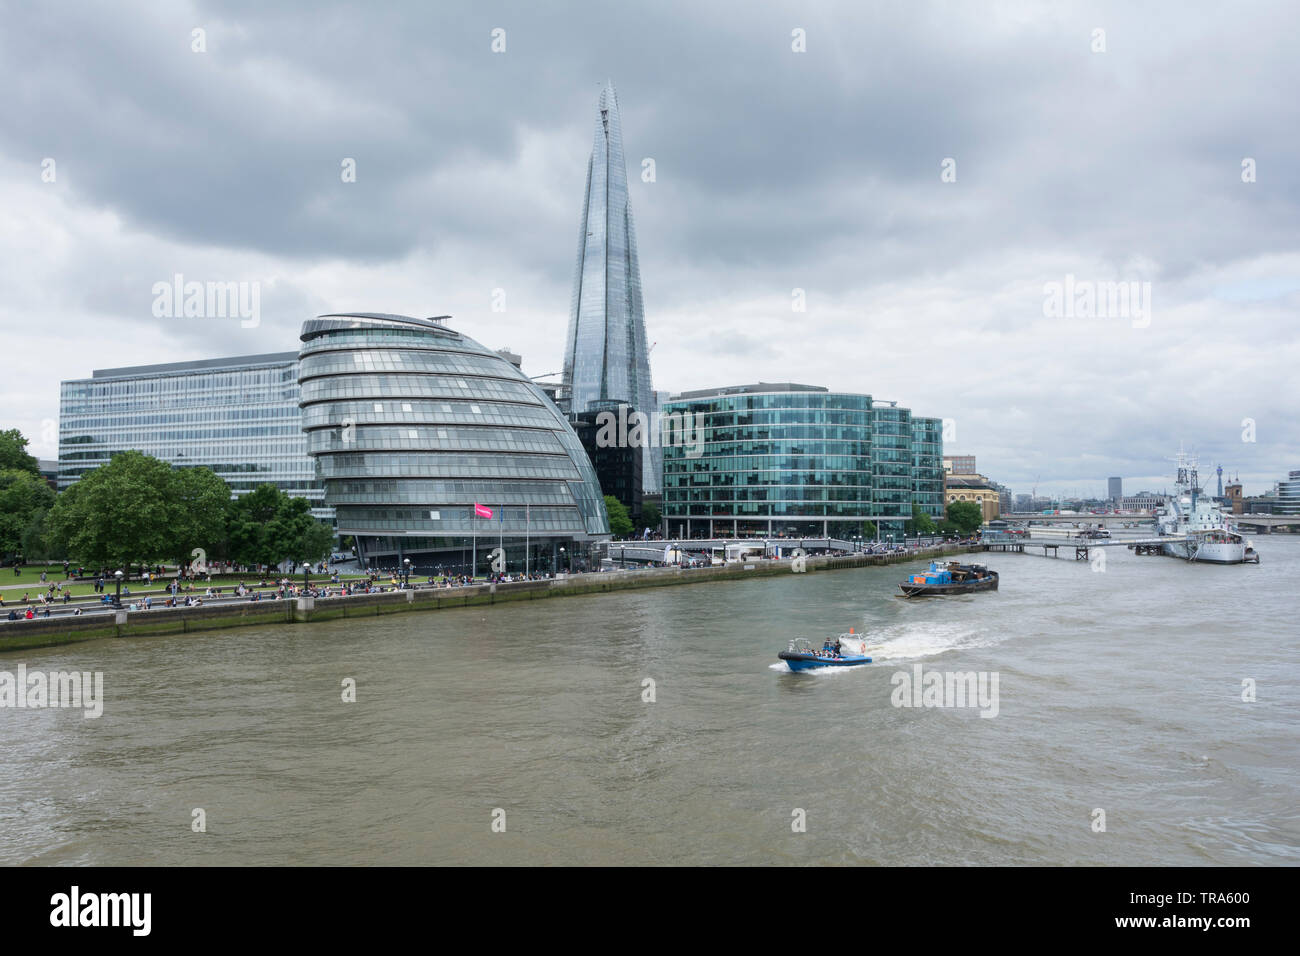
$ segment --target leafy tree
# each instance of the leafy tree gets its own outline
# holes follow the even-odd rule
[[[329,550],[333,541],[333,530],[310,515],[310,503],[307,499],[291,497],[272,484],[265,484],[231,502],[228,509],[227,528],[230,556],[239,563],[277,565],[286,560],[316,562]]]
[[[22,553],[29,557],[43,557],[43,543],[40,533],[46,513],[54,504],[55,494],[40,476],[23,469],[5,468],[0,470],[0,554]]]
[[[947,507],[947,517],[963,535],[969,535],[982,526],[983,522],[983,513],[980,505],[972,501],[953,501]]]
[[[48,512],[38,511],[32,517],[22,536],[22,546],[21,553],[24,559],[30,561],[45,561],[65,557],[62,548],[52,543],[47,533],[46,521]]]
[[[873,522],[865,521],[862,525],[861,533],[864,540],[870,539],[874,540],[877,536],[878,532],[877,526]]]
[[[912,517],[906,524],[905,531],[910,534],[931,534],[936,530],[936,526],[930,515],[917,504],[912,505]]]
[[[87,472],[80,480],[58,496],[46,519],[46,545],[89,565],[126,568],[164,558],[188,563],[194,547],[217,553],[223,548],[226,504],[230,496],[227,484],[207,468],[175,469],[168,463],[134,450],[114,455],[108,464]]]
[[[49,534],[53,543],[64,548],[68,554],[87,564],[127,568],[134,562],[149,561],[173,552],[171,525],[177,518],[172,496],[174,492],[174,471],[168,463],[133,450],[115,454],[109,463],[86,473],[78,482],[59,495],[48,517]]]
[[[279,558],[270,558],[265,542],[266,530],[278,512],[280,505],[280,492],[273,484],[264,484],[250,492],[230,501],[227,512],[227,538],[229,555],[234,561],[245,564],[278,563]]]
[[[231,499],[230,489],[226,482],[208,468],[192,467],[175,470],[173,480],[174,519],[171,526],[173,552],[180,567],[194,559],[194,549],[201,549],[207,561],[226,554],[226,529],[227,507]]]
[[[28,441],[17,429],[11,429],[0,432],[0,470],[16,469],[40,477],[39,465],[36,458],[26,452]]]
[[[654,503],[643,505],[642,518],[643,525],[649,527],[653,530],[658,528],[661,524],[662,518],[661,512]]]
[[[611,534],[617,538],[627,538],[633,531],[633,526],[627,509],[615,496],[605,494],[604,499],[609,520]]]

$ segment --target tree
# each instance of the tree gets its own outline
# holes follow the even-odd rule
[[[169,463],[134,450],[115,454],[108,464],[85,473],[80,480],[58,496],[47,517],[45,538],[47,545],[91,566],[128,568],[133,564],[151,563],[160,557],[188,563],[195,547],[211,553],[222,550],[225,532],[225,512],[230,493],[224,481],[207,468],[174,469]]]
[[[654,503],[643,505],[642,518],[643,525],[649,527],[653,530],[658,528],[661,524],[662,518],[661,512]]]
[[[917,504],[912,505],[912,517],[906,524],[905,529],[908,534],[931,534],[936,530],[936,526],[930,515]]]
[[[41,477],[26,470],[15,468],[0,469],[0,554],[9,555],[21,553],[28,557],[45,557],[42,537],[45,515],[55,502],[55,494]]]
[[[71,557],[91,565],[128,568],[133,562],[145,562],[173,553],[174,536],[170,526],[176,521],[174,471],[168,463],[134,450],[115,454],[109,463],[87,472],[78,482],[59,495],[48,515],[49,538],[54,545],[63,547]]]
[[[978,503],[971,501],[952,501],[947,507],[947,517],[963,535],[969,535],[982,526],[983,522],[983,511]]]
[[[286,560],[316,562],[330,549],[334,536],[333,529],[313,517],[310,513],[310,503],[307,499],[291,497],[272,484],[265,484],[229,503],[227,520],[227,531],[230,555],[233,560],[248,564],[277,565]]]
[[[605,494],[604,498],[611,534],[616,538],[627,538],[633,531],[633,526],[627,509],[615,496]]]
[[[872,540],[876,538],[878,533],[877,527],[873,522],[867,521],[862,522],[862,535],[865,540]]]
[[[0,470],[16,469],[40,477],[39,465],[36,458],[26,452],[27,440],[18,429],[11,429],[0,432]]]
[[[280,558],[271,558],[265,543],[266,531],[280,507],[279,490],[273,484],[263,484],[250,492],[230,501],[227,511],[227,538],[229,555],[232,560],[244,564],[256,564],[277,563]]]
[[[173,481],[174,517],[171,525],[173,553],[180,567],[197,557],[193,553],[197,548],[202,550],[205,561],[225,555],[227,507],[231,499],[230,488],[223,479],[206,467],[192,467],[175,470]]]

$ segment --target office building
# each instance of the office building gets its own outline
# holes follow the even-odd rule
[[[1165,496],[1156,494],[1148,491],[1143,491],[1136,495],[1122,497],[1119,502],[1119,511],[1133,511],[1152,512],[1162,506],[1165,500]]]
[[[91,378],[61,382],[58,483],[61,491],[74,483],[88,470],[107,463],[115,452],[134,449],[181,467],[205,466],[224,479],[237,497],[267,482],[290,494],[311,500],[316,516],[328,519],[332,514],[323,504],[323,487],[316,478],[299,417],[298,353],[284,352],[92,371]]]
[[[912,417],[912,422],[913,490],[912,501],[934,520],[941,520],[945,514],[945,494],[942,446],[942,418]]]
[[[627,423],[632,409],[625,404],[593,402],[588,411],[576,416],[570,416],[570,421],[594,468],[603,495],[613,496],[625,506],[634,523],[640,523],[643,507],[643,454],[649,450],[637,442],[617,441],[620,431],[626,435],[628,428]]]
[[[1300,470],[1289,471],[1287,479],[1278,482],[1277,489],[1278,509],[1275,513],[1285,515],[1300,515]]]
[[[651,382],[636,237],[629,199],[619,106],[613,84],[607,84],[599,96],[593,148],[589,158],[562,378],[568,389],[568,412],[574,416],[585,414],[595,402],[624,403],[652,418],[657,410],[656,394]],[[644,448],[642,486],[645,493],[656,494],[660,487],[662,460],[659,447]]]
[[[953,475],[946,476],[945,487],[948,504],[960,501],[973,502],[980,507],[984,523],[996,518],[1001,512],[1002,492],[997,484],[980,475]]]
[[[338,533],[355,536],[360,557],[368,566],[400,569],[408,558],[423,573],[483,573],[491,569],[493,549],[502,548],[505,572],[557,570],[590,564],[590,544],[609,535],[608,523],[598,480],[579,440],[561,412],[510,359],[449,328],[443,320],[374,313],[323,315],[303,323],[300,362],[302,425],[325,488],[325,500],[336,509]]]
[[[884,403],[871,403],[871,430],[869,450],[872,466],[872,499],[880,525],[892,531],[899,529],[912,516],[913,486],[913,464],[911,411],[892,402]]]
[[[894,403],[874,403],[870,395],[829,391],[825,387],[785,383],[759,383],[679,393],[665,404],[663,513],[669,537],[703,537],[718,534],[749,536],[827,536],[850,540],[864,533],[864,523],[874,523],[882,537],[902,534],[915,502],[937,517],[942,517],[942,428],[940,420],[913,418],[909,410]]]

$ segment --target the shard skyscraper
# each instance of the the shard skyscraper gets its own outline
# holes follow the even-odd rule
[[[587,412],[591,402],[622,402],[645,414],[648,422],[656,426],[645,430],[651,446],[643,449],[643,493],[658,494],[661,489],[662,453],[657,436],[657,399],[651,383],[636,239],[629,199],[619,108],[613,84],[608,82],[599,96],[593,149],[589,160],[563,371],[565,381],[569,383],[572,414]]]

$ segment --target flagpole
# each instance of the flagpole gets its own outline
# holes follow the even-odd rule
[[[525,578],[529,575],[530,524],[530,504],[526,504],[526,536],[525,559]]]

